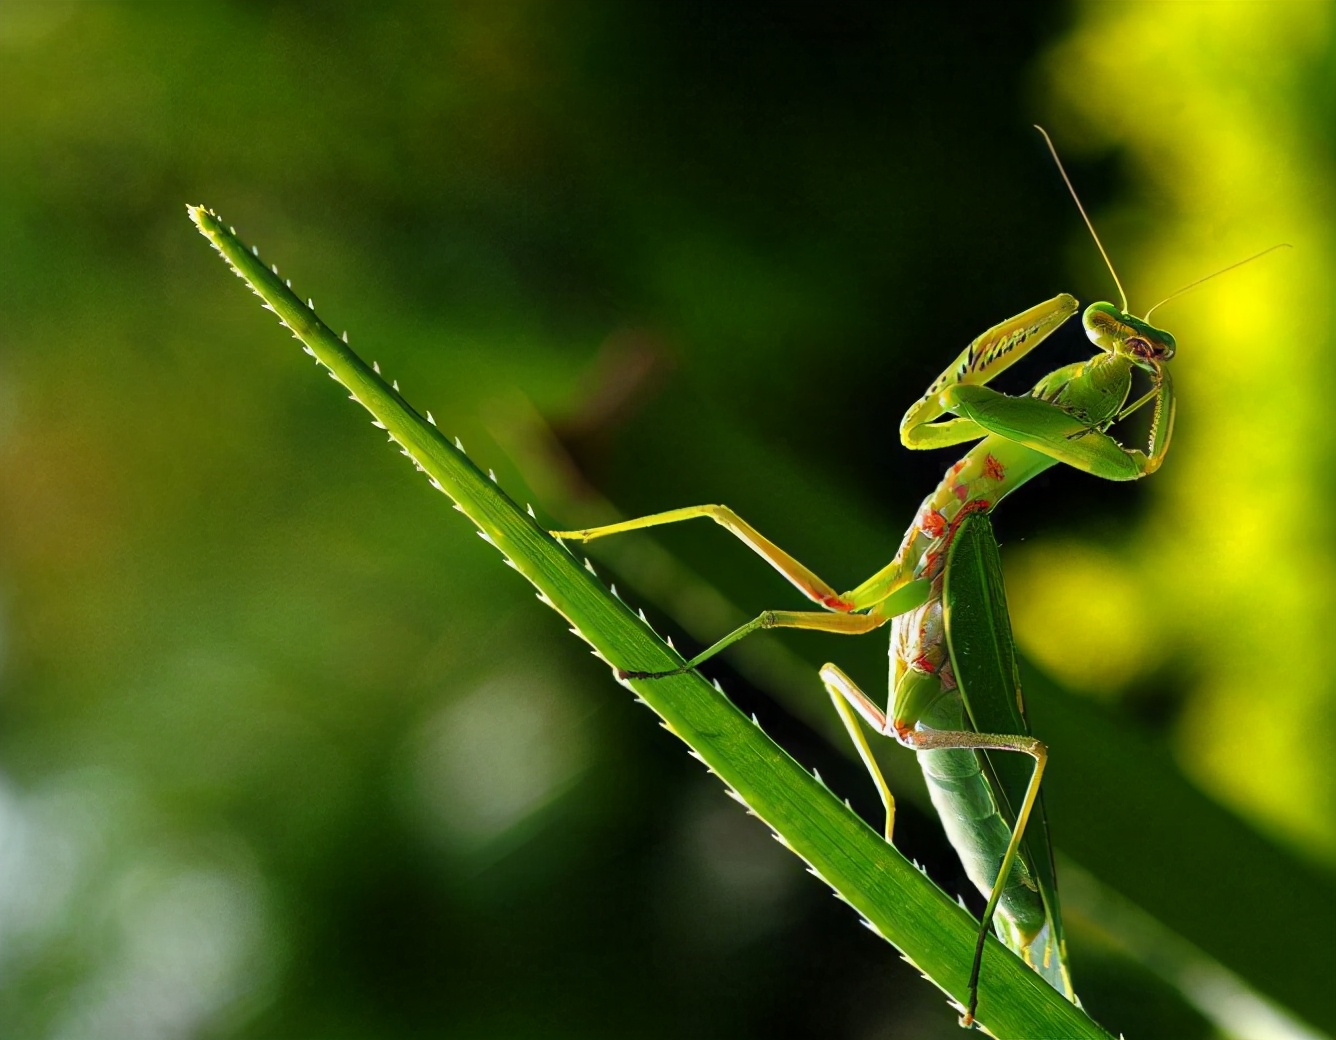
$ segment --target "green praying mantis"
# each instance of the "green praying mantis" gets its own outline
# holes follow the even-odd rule
[[[1046,980],[1033,986],[1076,1002],[1068,971],[1055,877],[1039,791],[1048,752],[1027,730],[997,553],[988,514],[1011,491],[1059,461],[1109,479],[1132,480],[1158,469],[1167,453],[1174,419],[1174,393],[1164,364],[1174,352],[1173,336],[1130,314],[1113,266],[1123,305],[1096,302],[1085,311],[1085,329],[1101,354],[1043,377],[1028,397],[1008,397],[985,386],[1075,314],[1077,301],[1064,294],[1006,321],[973,341],[904,417],[900,436],[911,449],[978,442],[922,504],[893,562],[850,592],[840,593],[724,506],[699,506],[588,530],[552,533],[578,541],[700,517],[712,517],[751,547],[823,610],[766,612],[684,663],[650,635],[599,581],[580,567],[474,463],[388,381],[335,334],[260,255],[207,207],[189,206],[189,215],[203,235],[319,365],[373,415],[373,421],[539,592],[624,680],[641,680],[636,691],[726,784],[868,920],[942,985],[956,963],[945,944],[954,926],[939,914],[938,892],[897,856],[877,857],[876,840],[834,801],[815,792],[806,773],[688,671],[758,629],[789,627],[857,635],[891,623],[891,705],[885,712],[834,664],[820,670],[823,681],[886,806],[885,839],[893,836],[895,802],[860,727],[862,722],[918,752],[932,797],[971,879],[989,899],[976,938],[963,1023],[975,1021],[983,947],[990,928]],[[1082,1036],[1095,1025],[1030,1000],[1024,967],[1000,963],[990,969],[1016,1001],[990,1004],[988,1015],[1016,1036],[1040,1017]],[[1114,424],[1154,401],[1148,452],[1125,448],[1109,435]],[[1129,404],[1134,369],[1150,376],[1150,390]],[[632,670],[627,657],[672,670]],[[1076,204],[1108,263],[1079,198]],[[900,911],[913,906],[908,928]]]
[[[1150,314],[1162,304],[1208,279],[1191,282],[1138,318],[1129,312],[1126,294],[1046,132],[1038,128],[1117,286],[1122,303],[1093,302],[1081,318],[1087,335],[1099,352],[1089,360],[1061,367],[1041,378],[1026,397],[1003,394],[986,385],[1040,344],[1080,309],[1075,297],[1063,293],[993,327],[971,342],[906,413],[899,428],[908,449],[942,448],[977,441],[921,505],[893,561],[851,591],[840,592],[724,505],[705,505],[676,509],[597,528],[551,532],[560,539],[581,541],[698,518],[710,518],[741,540],[822,610],[768,610],[671,671],[618,670],[624,679],[655,679],[693,669],[758,629],[791,628],[858,636],[891,625],[890,706],[885,711],[835,664],[825,664],[819,675],[885,806],[885,840],[893,839],[895,799],[875,760],[860,722],[916,752],[935,807],[970,879],[987,898],[976,943],[962,1025],[974,1024],[985,938],[992,925],[999,938],[1066,998],[1078,1003],[1070,978],[1051,845],[1039,791],[1049,752],[1029,731],[1022,699],[997,549],[988,515],[1010,493],[1059,463],[1108,480],[1133,481],[1157,471],[1167,455],[1175,422],[1175,394],[1167,364],[1177,348],[1172,334],[1149,323]],[[1127,448],[1109,433],[1112,427],[1149,404],[1152,409],[1147,449]],[[1136,370],[1149,377],[1149,390],[1131,400]],[[1267,249],[1211,276],[1263,256]]]

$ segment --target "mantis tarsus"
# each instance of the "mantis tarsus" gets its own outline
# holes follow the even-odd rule
[[[1000,938],[1068,999],[1077,1001],[1068,970],[1053,862],[1039,794],[1048,749],[1028,731],[1017,676],[996,545],[987,516],[1009,493],[1059,462],[1109,480],[1135,480],[1159,469],[1169,448],[1175,413],[1174,388],[1165,364],[1175,353],[1175,337],[1152,324],[1129,313],[1121,284],[1046,134],[1049,149],[1119,289],[1122,303],[1094,302],[1082,314],[1085,331],[1100,353],[1045,375],[1027,396],[1008,396],[986,385],[1039,344],[1080,309],[1075,297],[1063,293],[990,329],[970,343],[904,416],[899,434],[908,449],[931,449],[978,441],[922,503],[893,561],[851,591],[840,592],[724,505],[686,507],[597,528],[551,532],[559,538],[582,541],[706,516],[746,543],[822,610],[770,610],[731,632],[672,672],[620,671],[623,678],[650,679],[693,669],[743,637],[761,629],[796,628],[858,636],[891,623],[890,710],[884,711],[833,663],[823,666],[820,676],[886,807],[885,839],[893,836],[895,804],[858,721],[916,751],[935,805],[970,879],[987,898],[972,966],[963,1026],[974,1021],[985,935],[992,924]],[[1153,403],[1147,450],[1125,447],[1109,433],[1113,425]],[[1135,368],[1149,376],[1150,389],[1130,402]]]

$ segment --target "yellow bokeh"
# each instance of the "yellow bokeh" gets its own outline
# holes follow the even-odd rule
[[[1136,621],[1146,615],[1148,593],[1117,555],[1080,542],[1055,542],[1008,552],[1006,579],[1011,616],[1016,637],[1038,663],[1073,688],[1108,697],[1156,666],[1162,648],[1157,639]]]
[[[1332,488],[1336,464],[1329,403],[1333,385],[1331,290],[1336,278],[1332,238],[1332,171],[1302,113],[1285,103],[1313,79],[1330,37],[1333,5],[1303,2],[1256,4],[1089,4],[1076,30],[1051,53],[1046,74],[1060,101],[1056,121],[1069,136],[1117,149],[1161,218],[1151,232],[1111,237],[1108,243],[1138,313],[1179,286],[1281,240],[1293,245],[1157,310],[1155,322],[1173,331],[1180,347],[1173,368],[1180,403],[1178,428],[1167,465],[1150,483],[1148,513],[1122,547],[1064,544],[1031,548],[1014,563],[1017,635],[1032,653],[1068,679],[1092,689],[1115,689],[1166,659],[1185,654],[1190,687],[1176,742],[1184,766],[1203,784],[1267,829],[1330,860],[1336,858],[1336,814],[1333,808],[1331,700],[1334,686]],[[1153,617],[1155,630],[1144,642],[1113,624],[1124,610],[1123,625]],[[1116,231],[1118,214],[1095,216]]]

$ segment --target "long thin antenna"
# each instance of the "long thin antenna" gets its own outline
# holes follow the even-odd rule
[[[1238,261],[1208,275],[1191,282],[1177,290],[1148,310],[1142,320],[1148,321],[1151,313],[1162,305],[1213,278],[1252,261],[1280,248],[1292,248],[1291,243],[1279,243],[1257,253],[1245,259]]]
[[[1066,172],[1055,148],[1047,132],[1039,125],[1034,126],[1042,135],[1066,185],[1070,192],[1117,286],[1121,299],[1121,308],[1123,312],[1127,313],[1127,299],[1126,294],[1113,266]]]

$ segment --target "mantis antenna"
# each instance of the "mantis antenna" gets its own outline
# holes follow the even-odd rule
[[[1213,278],[1250,262],[1280,248],[1291,248],[1291,243],[1279,243],[1194,281],[1189,283],[1172,293],[1149,309],[1143,317],[1143,320],[1148,321],[1152,312],[1164,304]]]
[[[1042,135],[1063,179],[1067,186],[1114,280],[1121,298],[1121,311],[1127,313],[1127,297],[1120,280],[1070,180],[1051,140],[1045,129],[1036,124],[1035,127]]]

